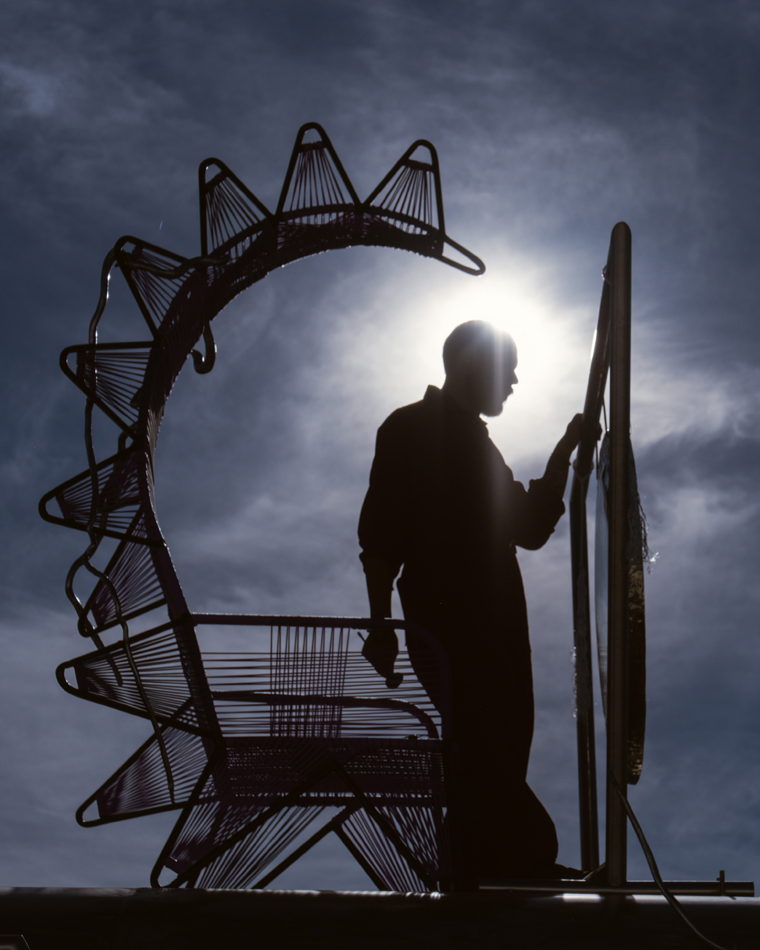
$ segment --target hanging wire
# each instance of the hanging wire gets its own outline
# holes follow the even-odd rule
[[[689,920],[679,902],[666,886],[662,878],[653,853],[648,843],[641,827],[627,798],[623,793],[612,771],[608,769],[608,778],[621,801],[641,846],[654,880],[663,896],[692,932],[703,942],[716,950],[726,950],[728,949],[712,941],[699,931],[693,923]]]

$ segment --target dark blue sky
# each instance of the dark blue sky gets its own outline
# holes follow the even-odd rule
[[[81,396],[57,369],[58,351],[85,339],[103,257],[121,234],[134,234],[186,255],[199,252],[196,169],[200,160],[216,154],[268,205],[275,205],[297,128],[309,120],[325,125],[360,195],[365,196],[414,139],[429,138],[440,154],[448,232],[484,259],[489,271],[477,281],[432,261],[381,249],[353,249],[294,264],[248,291],[214,321],[220,356],[211,376],[181,375],[168,409],[158,453],[158,511],[191,606],[198,609],[349,614],[366,610],[354,531],[378,425],[389,412],[443,379],[438,353],[448,331],[461,320],[482,316],[513,330],[520,350],[519,387],[491,433],[519,479],[537,476],[568,418],[581,407],[609,232],[617,220],[628,220],[634,235],[633,437],[655,564],[648,578],[649,728],[643,778],[630,795],[667,878],[760,878],[758,639],[760,353],[757,170],[760,12],[750,2],[513,2],[435,0],[114,3],[7,1],[0,13],[0,258],[5,371],[2,375],[2,649],[3,759],[0,885],[142,885],[170,824],[166,816],[84,832],[74,824],[73,810],[147,735],[143,724],[65,696],[53,679],[56,664],[84,650],[62,590],[68,564],[81,552],[81,537],[38,520],[35,504],[46,490],[85,467]],[[572,641],[567,526],[564,522],[546,549],[521,556],[530,608],[538,710],[531,781],[559,824],[562,862],[578,862],[570,654]],[[367,882],[338,847],[326,846],[282,885],[364,887]],[[127,340],[139,326],[127,292],[115,275],[108,331]],[[631,875],[647,876],[632,840]]]

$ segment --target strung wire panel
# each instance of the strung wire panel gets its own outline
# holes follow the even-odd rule
[[[107,537],[127,538],[138,543],[150,541],[145,520],[142,516],[139,475],[146,462],[142,453],[130,448],[106,459],[60,485],[41,499],[40,510],[46,520],[81,530],[92,529]],[[46,508],[53,499],[57,502],[62,516],[56,516]]]
[[[277,757],[265,756],[257,763],[259,775],[256,782],[252,769],[247,789],[234,788],[234,776],[228,768],[230,760],[224,756],[219,757],[213,770],[200,780],[195,796],[183,813],[159,861],[169,869],[181,874],[193,868],[198,870],[231,850],[254,848],[270,835],[270,829],[277,829],[284,819],[298,823],[298,815],[317,815],[331,804],[335,796],[314,794],[297,808],[293,807],[295,790],[309,777],[316,781],[325,774],[329,766],[325,761],[324,750],[315,749],[313,745],[302,740],[288,743]],[[256,873],[273,859],[274,855],[261,856]]]
[[[59,681],[68,691],[87,699],[109,703],[143,717],[147,711],[129,660],[128,651],[140,673],[141,680],[153,709],[158,717],[168,722],[181,708],[185,708],[182,719],[189,729],[198,729],[199,722],[192,705],[187,705],[192,696],[176,635],[170,630],[159,634],[137,635],[130,638],[129,644],[119,641],[102,651],[93,652],[59,667]],[[76,678],[76,687],[71,686],[66,679],[67,671],[73,671]]]
[[[424,876],[437,878],[446,872],[448,853],[443,839],[442,812],[443,789],[439,749],[435,768],[440,780],[431,787],[430,768],[420,769],[421,749],[413,768],[424,774],[425,786],[416,796],[411,794],[406,767],[410,758],[394,758],[378,739],[330,742],[279,739],[233,742],[205,783],[194,806],[181,819],[170,854],[165,860],[166,867],[183,874],[218,861],[229,852],[248,855],[256,861],[247,872],[251,881],[294,839],[280,841],[265,854],[261,853],[262,841],[280,826],[276,816],[290,814],[288,827],[301,828],[297,815],[317,815],[322,809],[363,801],[379,810],[394,832],[403,839],[416,860],[420,851]],[[382,845],[366,849],[370,862],[375,852],[384,853]],[[357,785],[362,798],[356,798]],[[378,752],[382,768],[377,767]]]
[[[378,801],[388,800],[411,807],[429,805],[443,800],[443,779],[441,765],[442,748],[440,742],[420,741],[417,748],[409,749],[409,742],[370,738],[329,740],[274,738],[231,739],[226,743],[223,769],[220,773],[218,796],[254,802],[271,802],[305,783],[304,790],[299,793],[299,801],[323,801],[335,805],[354,796],[354,789],[345,784],[342,774],[347,774],[363,794]],[[341,766],[340,773],[330,771],[334,766]]]
[[[228,252],[233,260],[250,248],[255,236],[272,216],[261,203],[225,165],[217,160],[209,160],[201,164],[199,169],[202,207],[202,253],[221,251]]]
[[[106,630],[118,623],[117,602],[123,620],[129,620],[164,605],[166,601],[160,579],[156,572],[154,559],[148,546],[122,540],[103,572],[110,582],[99,580],[85,604],[85,613],[91,613],[94,628],[99,632]]]
[[[342,174],[337,168],[324,142],[303,143],[297,158],[296,164],[289,191],[284,203],[284,213],[288,220],[297,219],[303,223],[324,224],[332,220],[336,213],[354,208],[354,201]]]
[[[450,856],[447,837],[444,829],[443,786],[441,782],[433,787],[436,792],[431,803],[415,809],[391,805],[379,806],[378,810],[395,829],[413,853],[416,860],[426,871],[428,876],[439,877],[450,871]]]
[[[263,872],[308,828],[318,821],[325,812],[323,807],[315,805],[303,809],[283,811],[276,814],[249,835],[228,848],[215,859],[201,869],[193,886],[207,888],[230,887],[243,888],[250,887]]]
[[[100,650],[60,667],[58,680],[73,694],[152,720],[154,739],[104,792],[104,815],[111,818],[162,802],[156,770],[161,762],[171,803],[180,802],[202,761],[215,749],[220,756],[209,779],[218,803],[236,802],[266,797],[266,783],[256,785],[254,758],[267,754],[292,792],[288,749],[267,747],[267,742],[310,741],[318,768],[328,761],[342,765],[367,795],[390,795],[417,808],[439,769],[439,753],[431,747],[405,750],[398,742],[432,742],[440,733],[436,714],[407,669],[408,682],[389,699],[382,683],[347,647],[348,633],[334,630],[286,631],[277,635],[297,637],[296,648],[275,648],[265,657],[267,682],[258,682],[258,659],[222,653],[204,656],[199,649],[185,597],[157,522],[153,471],[158,432],[170,391],[189,354],[198,372],[210,371],[216,352],[209,324],[224,305],[240,292],[282,264],[329,249],[364,244],[392,246],[437,258],[472,274],[483,273],[483,262],[445,236],[437,157],[429,143],[415,143],[364,203],[359,199],[324,129],[311,123],[299,131],[276,213],[272,214],[224,164],[212,158],[200,166],[201,257],[187,258],[133,237],[123,237],[107,255],[101,275],[101,294],[86,344],[69,347],[62,356],[65,373],[86,394],[85,425],[88,468],[45,495],[39,506],[44,519],[88,533],[88,546],[69,571],[66,590],[78,614],[80,631],[92,635]],[[112,268],[121,270],[153,339],[127,343],[103,343],[98,339]],[[117,426],[117,452],[100,460],[93,436],[93,415],[96,409]],[[164,608],[169,624],[135,636],[129,625],[135,617]],[[317,801],[345,794],[333,776],[310,785],[308,794]],[[84,606],[73,592],[74,577],[82,570],[98,578]],[[102,571],[93,560],[104,537],[120,541]],[[445,241],[458,249],[470,263],[455,262],[442,256]],[[403,790],[392,783],[393,758],[408,782]],[[98,634],[113,628],[122,639],[105,647]],[[421,144],[429,149],[429,163],[410,157]],[[147,789],[143,807],[136,787],[142,780]],[[179,738],[179,734],[205,736],[204,743]],[[66,681],[66,671],[75,675],[76,686]],[[194,349],[202,336],[205,352]],[[335,743],[328,754],[321,742]]]
[[[306,630],[298,627],[272,629],[270,645],[270,690],[275,694],[312,696],[316,695],[343,696],[349,631],[341,629]],[[338,705],[322,704],[302,705],[290,702],[281,704],[273,704],[270,708],[271,734],[277,736],[293,736],[332,737],[339,734],[343,709]]]
[[[407,160],[376,201],[374,207],[384,212],[381,216],[403,230],[412,233],[421,233],[426,229],[421,226],[435,227],[434,211],[435,207],[435,184],[432,173],[432,165],[417,161]]]
[[[222,731],[228,736],[299,735],[297,723],[313,713],[318,726],[304,725],[301,734],[336,735],[339,726],[341,736],[427,737],[438,737],[441,733],[441,716],[416,678],[406,651],[400,653],[395,667],[405,677],[400,687],[392,692],[358,652],[346,653],[343,666],[332,671],[333,692],[297,691],[297,682],[281,683],[293,670],[272,670],[270,653],[202,651],[201,656],[205,677]],[[130,638],[130,650],[145,682],[151,684],[151,696],[165,691],[173,699],[160,705],[165,714],[180,697],[187,698],[188,690],[178,642],[172,630],[161,627]],[[98,650],[62,665],[59,678],[64,679],[67,669],[76,672],[77,689],[87,698],[107,698],[142,712],[142,705],[133,689],[123,642],[117,642],[104,653]],[[342,697],[339,714],[319,709]],[[312,686],[326,688],[315,674]],[[281,717],[272,717],[272,707],[280,707]],[[290,703],[295,711],[284,712]]]
[[[177,310],[177,301],[187,297],[188,285],[193,281],[194,271],[175,272],[184,265],[187,259],[149,243],[124,237],[116,246],[118,261],[125,278],[150,329],[155,333],[162,327],[168,313]]]
[[[61,355],[61,365],[66,375],[82,389],[109,418],[124,429],[131,429],[137,422],[144,392],[144,380],[152,343],[131,344],[85,344],[66,348]],[[75,369],[71,369],[68,359],[71,354],[75,357]]]
[[[365,811],[357,811],[351,815],[343,825],[342,831],[349,840],[360,853],[382,881],[387,890],[418,893],[428,891],[429,887],[417,871],[413,869],[383,833],[374,820]]]
[[[330,696],[356,697],[356,705],[342,704],[333,712],[319,706],[319,692],[299,691],[298,695],[312,698],[312,702],[293,703],[289,712],[286,702],[277,703],[277,696],[287,697],[289,691],[273,689],[269,655],[265,653],[227,653],[202,651],[207,680],[214,698],[218,719],[227,736],[270,734],[299,735],[299,727],[311,734],[334,735],[339,727],[341,736],[366,735],[393,737],[438,737],[441,733],[440,714],[416,678],[407,653],[401,651],[394,668],[405,677],[399,688],[389,692],[384,681],[358,652],[347,653],[342,671],[343,684],[341,693],[324,693],[323,707],[327,707]]]
[[[118,818],[134,817],[176,807],[188,801],[207,762],[208,752],[201,738],[183,730],[165,727],[162,733],[173,776],[173,788],[168,785],[160,748],[154,735],[79,809],[82,814],[94,800],[97,806],[98,819],[92,821],[80,820],[81,824],[98,824]]]

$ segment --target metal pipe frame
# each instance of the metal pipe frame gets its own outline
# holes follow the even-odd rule
[[[629,529],[628,525],[630,418],[631,340],[631,231],[627,224],[619,222],[612,231],[609,270],[611,311],[610,342],[610,483],[608,501],[609,543],[608,588],[607,764],[606,825],[606,856],[607,884],[617,888],[627,883],[627,816],[621,796],[616,792],[609,777],[613,775],[624,797],[627,789],[628,582],[627,549]]]
[[[609,366],[609,315],[610,307],[609,284],[606,279],[603,288],[583,415],[584,431],[574,466],[569,509],[570,522],[574,644],[575,656],[575,696],[578,766],[580,833],[581,843],[581,868],[590,871],[599,866],[599,843],[593,691],[592,650],[586,503],[589,477],[594,467],[595,434],[599,423]]]
[[[579,811],[581,851],[581,869],[589,872],[599,866],[598,810],[596,788],[595,733],[593,700],[588,560],[586,514],[586,501],[587,483],[574,478],[570,497],[571,553],[573,588],[575,684],[575,699],[578,769]]]

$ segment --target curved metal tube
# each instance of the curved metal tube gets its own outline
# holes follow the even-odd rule
[[[215,364],[217,350],[214,338],[209,323],[205,323],[202,335],[206,350],[205,355],[196,349],[191,350],[193,361],[195,371],[200,374],[206,374],[212,371]]]

